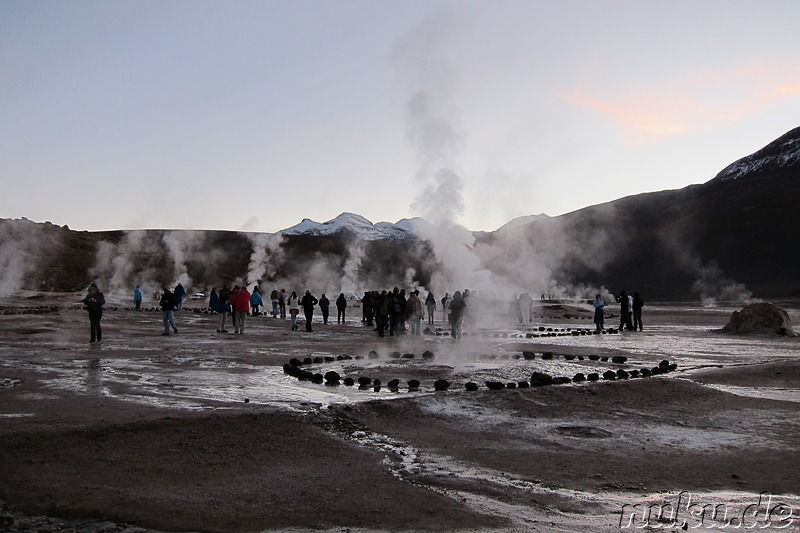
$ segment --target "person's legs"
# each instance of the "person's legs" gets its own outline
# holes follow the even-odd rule
[[[305,312],[305,317],[306,321],[305,326],[306,331],[312,331],[312,325],[313,311],[310,312],[308,311]]]
[[[169,335],[169,311],[163,310],[162,313],[162,318],[163,328],[164,330],[163,335]]]

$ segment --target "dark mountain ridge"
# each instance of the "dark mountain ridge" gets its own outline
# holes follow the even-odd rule
[[[800,197],[800,128],[795,128],[758,151],[729,165],[710,181],[681,189],[633,195],[556,217],[536,216],[510,223],[496,231],[474,233],[475,243],[468,247],[497,281],[536,293],[555,281],[561,286],[597,289],[640,291],[649,300],[735,299],[749,296],[772,299],[800,298],[800,218],[795,204]],[[88,232],[23,220],[0,220],[0,295],[23,289],[65,291],[83,290],[92,280],[125,293],[138,283],[156,286],[186,280],[196,290],[205,290],[214,285],[258,282],[269,286],[314,287],[324,291],[390,287],[401,284],[427,286],[444,265],[431,242],[419,237],[411,228],[424,226],[427,234],[433,227],[420,219],[375,225],[358,215],[347,213],[323,224],[306,220],[282,234],[261,234],[229,231],[147,230]]]

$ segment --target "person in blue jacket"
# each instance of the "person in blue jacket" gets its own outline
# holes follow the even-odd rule
[[[143,296],[142,291],[139,285],[137,285],[134,290],[134,304],[135,310],[140,310],[142,301],[143,301]]]
[[[255,285],[252,292],[250,297],[251,315],[254,316],[260,316],[259,307],[263,305],[263,301],[259,289],[258,285]]]

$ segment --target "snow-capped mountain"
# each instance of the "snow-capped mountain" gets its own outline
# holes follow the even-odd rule
[[[800,127],[791,130],[763,148],[750,155],[736,161],[728,166],[720,172],[708,183],[716,183],[739,179],[746,176],[765,173],[795,167],[800,168]]]
[[[364,240],[401,239],[412,237],[411,223],[404,219],[395,224],[384,222],[374,224],[362,216],[351,213],[342,213],[334,219],[321,223],[306,218],[296,225],[281,231],[282,235],[305,235],[324,236],[342,233],[351,233]]]

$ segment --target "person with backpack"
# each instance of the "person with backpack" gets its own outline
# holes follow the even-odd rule
[[[89,287],[85,298],[81,302],[85,305],[89,315],[90,323],[90,343],[99,342],[102,340],[102,331],[100,323],[102,316],[105,300],[104,296],[95,283],[92,283]]]

